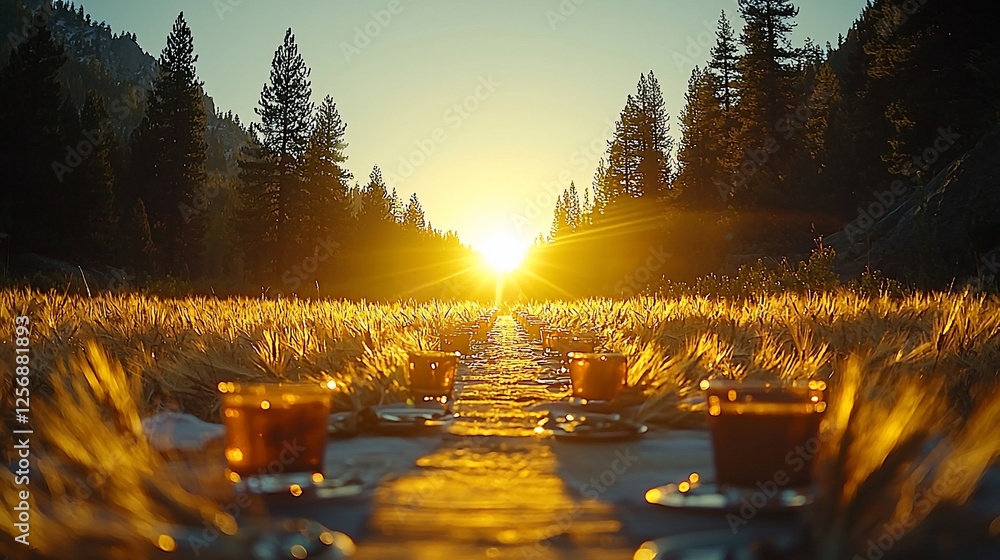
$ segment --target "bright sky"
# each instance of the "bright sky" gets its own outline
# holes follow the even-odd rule
[[[256,120],[255,107],[273,55],[287,27],[292,27],[312,76],[314,101],[332,94],[348,126],[348,166],[361,184],[376,163],[404,200],[416,191],[435,229],[456,230],[464,241],[478,247],[500,232],[529,241],[550,226],[554,197],[573,180],[579,189],[589,186],[614,122],[642,72],[653,70],[661,82],[675,137],[680,130],[676,120],[692,67],[706,61],[720,10],[725,9],[739,30],[736,0],[244,0],[86,0],[86,9],[99,21],[136,33],[143,49],[158,57],[176,14],[183,9],[194,34],[198,74],[222,111],[232,109],[246,122]],[[793,39],[799,47],[807,36],[822,45],[848,30],[867,0],[799,0],[801,12]]]

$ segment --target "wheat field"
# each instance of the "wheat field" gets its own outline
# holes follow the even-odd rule
[[[510,304],[503,311],[529,311],[562,328],[598,333],[603,349],[628,355],[630,391],[643,401],[636,417],[647,422],[679,416],[679,403],[696,395],[699,382],[705,378],[826,380],[830,384],[829,437],[820,452],[820,494],[810,517],[815,558],[851,558],[894,522],[913,527],[886,556],[906,558],[909,551],[926,550],[942,524],[970,539],[989,537],[991,519],[955,515],[1000,452],[1000,299],[969,293],[866,296],[844,290],[819,293],[783,294],[734,299],[703,297],[608,299]],[[168,459],[155,452],[143,436],[139,419],[164,410],[184,411],[213,422],[217,416],[216,386],[220,381],[270,379],[324,379],[337,383],[337,407],[344,410],[406,399],[403,365],[407,350],[435,347],[440,329],[467,321],[494,306],[479,303],[405,302],[388,304],[330,301],[196,298],[170,299],[124,294],[83,297],[24,290],[0,292],[0,385],[6,398],[13,393],[15,317],[31,318],[32,420],[37,426],[34,442],[48,491],[33,493],[33,538],[51,558],[73,549],[77,558],[135,558],[161,543],[163,525],[209,523],[223,533],[233,533],[236,524],[216,500],[165,468]],[[78,494],[88,474],[116,473],[71,506],[62,497]],[[13,546],[13,535],[0,532],[0,552],[21,559],[25,549]],[[1,468],[3,502],[13,503],[15,488],[10,471]],[[5,462],[13,461],[9,429],[4,431]],[[6,508],[0,514],[5,530],[14,522]],[[927,496],[934,489],[931,509],[913,496]],[[108,522],[95,523],[82,502]]]

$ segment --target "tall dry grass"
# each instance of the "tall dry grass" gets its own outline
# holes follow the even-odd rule
[[[561,327],[598,331],[607,349],[625,352],[630,358],[629,382],[647,398],[638,415],[645,419],[672,410],[707,377],[829,380],[832,390],[828,438],[821,453],[821,490],[812,521],[816,558],[852,558],[896,523],[908,528],[885,556],[905,558],[914,549],[931,558],[940,530],[957,531],[966,539],[981,536],[984,520],[957,513],[1000,452],[1000,394],[997,389],[1000,360],[1000,300],[968,294],[919,294],[900,299],[841,293],[789,294],[734,300],[693,297],[530,304],[527,308]],[[224,534],[236,527],[216,492],[194,474],[170,470],[164,458],[152,450],[138,427],[138,418],[163,409],[177,409],[215,420],[217,382],[238,379],[335,379],[342,391],[338,407],[355,408],[403,396],[402,364],[407,348],[432,346],[441,326],[469,319],[483,311],[476,304],[392,304],[205,298],[171,299],[122,295],[83,298],[28,291],[0,292],[0,385],[6,407],[12,391],[14,317],[25,314],[32,318],[33,418],[38,428],[34,441],[48,488],[33,494],[33,537],[51,557],[96,558],[143,557],[160,545],[167,524],[207,525]],[[0,553],[21,559],[24,549],[12,546],[10,511],[0,511]],[[16,490],[8,470],[0,468],[0,495],[10,504]],[[9,430],[4,430],[2,445],[10,461]]]
[[[702,297],[640,298],[626,301],[598,299],[569,304],[547,302],[529,305],[525,308],[566,329],[593,329],[604,338],[606,348],[629,356],[629,383],[648,397],[637,415],[641,421],[661,416],[676,417],[678,400],[694,394],[701,379],[720,377],[738,379],[823,379],[831,385],[831,407],[826,420],[828,437],[819,454],[821,489],[812,519],[813,557],[831,560],[853,558],[937,558],[947,554],[945,542],[965,544],[995,536],[1000,519],[962,508],[1000,454],[1000,301],[995,296],[935,293],[914,294],[906,297],[864,296],[844,290],[824,293],[782,294],[736,299]],[[889,550],[870,548],[881,539]]]
[[[401,367],[407,349],[432,347],[442,325],[464,321],[481,312],[478,304],[413,303],[379,304],[298,300],[220,299],[208,298],[161,299],[153,296],[107,295],[89,298],[22,290],[0,292],[0,383],[7,394],[13,370],[12,332],[16,315],[31,317],[31,348],[34,394],[40,397],[51,392],[53,372],[58,364],[73,355],[89,341],[96,342],[121,364],[128,375],[141,380],[139,407],[142,413],[172,408],[215,420],[217,414],[216,384],[221,381],[272,379],[335,379],[345,390],[340,407],[355,407],[402,395]]]
[[[5,412],[13,407],[14,319],[22,314],[31,318],[32,457],[40,470],[32,476],[31,541],[42,555],[53,558],[145,558],[172,542],[166,537],[177,524],[231,535],[237,523],[223,507],[233,499],[193,468],[185,469],[152,449],[140,426],[140,418],[165,410],[188,412],[214,422],[218,416],[217,384],[222,380],[336,380],[336,408],[349,410],[406,397],[402,365],[408,349],[434,347],[442,327],[471,319],[483,311],[480,305],[402,302],[390,305],[347,302],[198,298],[170,299],[133,295],[106,295],[88,298],[25,290],[0,292],[0,389]],[[5,507],[0,513],[0,553],[20,560],[28,551],[13,541],[13,511]],[[9,470],[0,467],[0,492],[6,505],[16,503],[18,486]],[[13,462],[12,418],[3,414],[7,427],[0,436],[4,462]],[[234,558],[245,557],[245,551],[233,549]]]

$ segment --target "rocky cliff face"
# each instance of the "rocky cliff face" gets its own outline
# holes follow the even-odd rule
[[[65,47],[69,60],[62,73],[68,96],[79,110],[88,91],[96,91],[104,98],[119,136],[126,142],[145,114],[145,100],[157,73],[157,59],[138,45],[133,34],[123,31],[115,32],[106,24],[92,19],[80,9],[65,3],[46,0],[24,0],[19,4],[8,6],[11,0],[0,0],[0,6],[11,8],[0,20],[0,30],[4,37],[20,37],[33,25],[45,25]],[[206,93],[204,97],[207,119],[206,139],[209,156],[207,169],[225,174],[235,173],[235,162],[241,148],[246,142],[246,133],[232,114],[219,111],[213,99]],[[43,14],[33,19],[31,13]],[[6,62],[5,56],[0,65]]]
[[[824,239],[825,244],[835,249],[838,256],[837,267],[844,276],[857,276],[869,266],[890,276],[928,286],[945,286],[954,279],[1000,278],[1000,127],[985,136],[974,149],[958,159],[924,186],[909,193],[888,190],[876,194],[876,202],[861,210],[859,218],[848,224],[843,230]]]

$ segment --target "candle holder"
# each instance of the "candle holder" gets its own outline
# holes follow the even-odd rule
[[[819,447],[819,429],[827,404],[825,397],[826,382],[814,380],[794,383],[745,383],[728,380],[705,380],[700,386],[706,392],[717,482],[721,486],[754,487],[758,484],[772,483],[791,488],[809,486],[812,482],[812,469],[813,459]]]
[[[625,384],[627,376],[627,360],[624,355],[615,353],[590,353],[572,352],[567,355],[569,373],[571,381],[573,397],[586,400],[605,401],[611,401],[618,395]]]
[[[459,352],[431,351],[411,351],[408,355],[408,362],[407,373],[411,392],[414,397],[421,400],[446,398],[451,400],[458,369],[458,361],[460,356]]]
[[[555,335],[551,343],[553,352],[565,358],[570,353],[594,353],[596,348],[596,337],[589,334],[576,334],[565,332]]]
[[[553,354],[557,353],[555,346],[556,340],[562,336],[569,336],[568,332],[557,328],[543,327],[540,331],[539,336],[542,342],[543,350],[545,354]]]
[[[225,455],[228,464],[227,475],[230,480],[252,492],[266,492],[289,491],[294,495],[299,495],[304,487],[313,486],[323,481],[323,467],[332,395],[330,388],[319,383],[245,383],[221,382],[218,387],[221,394],[221,407],[222,422],[225,428]]]
[[[525,328],[531,339],[537,341],[542,341],[541,332],[543,328],[545,328],[546,324],[544,321],[536,320],[529,320]]]
[[[457,352],[463,355],[467,355],[471,353],[471,347],[472,333],[468,330],[453,330],[442,333],[440,337],[440,351],[450,353]]]

